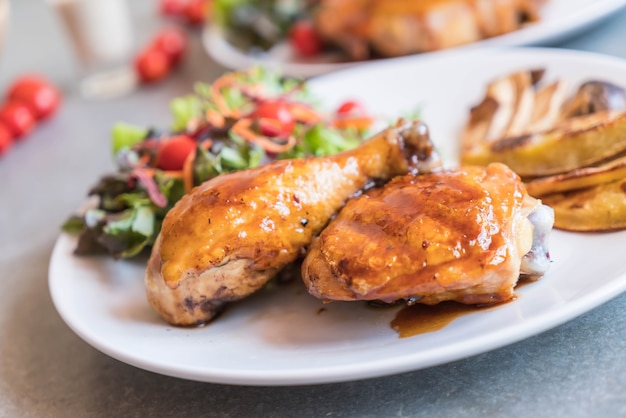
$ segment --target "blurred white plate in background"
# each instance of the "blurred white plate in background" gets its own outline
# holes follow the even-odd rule
[[[539,45],[549,45],[566,39],[577,34],[610,15],[626,5],[626,0],[551,0],[545,5],[542,15],[542,20],[517,31],[464,46],[446,50],[447,52],[479,47],[493,47]],[[237,49],[226,40],[218,28],[209,26],[203,31],[203,43],[206,50],[216,62],[229,69],[243,69],[258,63],[281,70],[285,75],[304,77],[316,76],[340,69],[362,64],[364,62],[337,62],[338,55],[325,55],[312,59],[304,59],[296,56],[286,42],[280,43],[264,55],[253,55]],[[422,57],[431,56],[442,52],[418,54]],[[396,59],[392,58],[384,61]]]

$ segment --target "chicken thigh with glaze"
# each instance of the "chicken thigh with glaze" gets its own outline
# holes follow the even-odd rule
[[[422,175],[407,175],[395,178],[384,186],[349,201],[336,217],[313,243],[302,265],[303,280],[311,294],[326,301],[376,300],[390,303],[402,300],[412,303],[432,304],[452,300],[468,304],[487,304],[511,300],[514,296],[514,288],[520,275],[540,276],[547,270],[549,263],[546,240],[553,223],[553,211],[528,195],[518,176],[503,164],[496,163],[485,167],[468,167]]]

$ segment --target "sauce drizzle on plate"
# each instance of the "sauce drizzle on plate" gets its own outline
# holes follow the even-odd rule
[[[455,302],[443,302],[433,306],[418,304],[410,305],[405,306],[398,311],[395,317],[391,322],[391,327],[398,332],[400,338],[405,338],[440,330],[459,317],[499,306],[499,305],[478,306],[474,305],[467,305]]]

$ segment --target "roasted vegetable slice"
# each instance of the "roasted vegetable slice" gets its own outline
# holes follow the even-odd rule
[[[529,194],[540,199],[555,210],[555,228],[579,231],[608,231],[626,228],[626,89],[610,82],[601,80],[590,80],[579,85],[576,91],[568,95],[565,82],[561,79],[544,86],[539,85],[545,73],[541,70],[516,71],[488,83],[483,100],[472,109],[461,137],[461,164],[485,165],[495,162],[505,163],[524,179]]]
[[[599,112],[593,114],[570,119],[564,122],[554,129],[540,133],[531,133],[526,135],[501,139],[490,143],[486,142],[476,146],[471,151],[463,154],[460,161],[465,164],[486,165],[492,162],[501,162],[506,164],[522,177],[527,178],[558,174],[599,163],[626,151],[626,112]]]
[[[575,95],[564,103],[561,117],[564,119],[603,111],[618,110],[626,109],[626,90],[622,87],[606,81],[593,80],[583,83],[579,88]]]
[[[578,169],[565,173],[552,176],[548,176],[534,179],[526,183],[527,190],[533,197],[541,197],[548,194],[555,193],[560,193],[599,185],[621,179],[626,179],[626,155],[616,159],[595,167],[586,167]]]
[[[535,71],[519,71],[492,81],[487,87],[485,96],[482,101],[471,109],[469,119],[462,136],[462,143],[463,153],[472,152],[475,147],[479,148],[485,143],[490,143],[509,136],[518,136],[525,132],[525,128],[531,121],[533,115],[534,99],[534,90],[533,85],[544,75],[542,70]]]
[[[573,191],[553,194],[542,197],[542,202],[555,210],[555,228],[567,230],[585,232],[618,230],[626,228],[626,178],[584,189]]]

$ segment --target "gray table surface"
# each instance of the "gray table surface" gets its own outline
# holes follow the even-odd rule
[[[303,416],[338,417],[342,416],[549,417],[626,417],[626,295],[620,296],[559,327],[507,347],[444,365],[394,376],[346,383],[291,387],[247,387],[200,383],[159,375],[124,364],[93,349],[70,330],[55,311],[48,292],[48,262],[62,222],[82,202],[86,191],[100,175],[114,170],[109,152],[109,131],[113,122],[130,118],[137,124],[164,126],[170,122],[168,103],[171,98],[189,92],[195,80],[209,81],[225,70],[207,58],[198,36],[193,36],[192,51],[179,71],[162,84],[140,90],[120,99],[88,103],[76,94],[76,62],[57,21],[43,0],[13,0],[11,25],[4,51],[0,56],[0,86],[6,87],[13,78],[27,71],[43,72],[63,89],[65,96],[61,112],[0,161],[0,380],[0,417],[131,416]],[[626,57],[626,10],[558,46]],[[131,4],[139,45],[164,23],[155,13],[156,0],[133,0]]]

